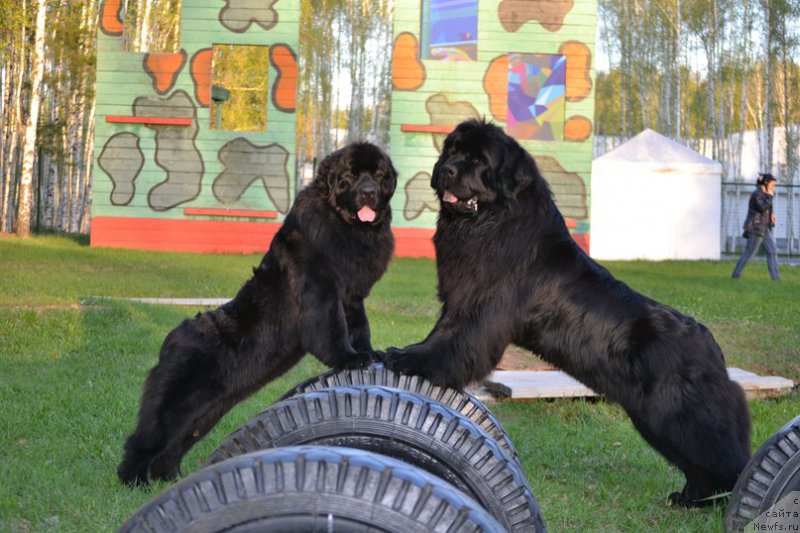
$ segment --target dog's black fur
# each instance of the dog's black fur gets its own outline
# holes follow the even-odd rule
[[[166,336],[157,363],[145,382],[137,429],[126,441],[124,457],[118,469],[119,479],[128,484],[145,484],[151,479],[169,479],[178,475],[181,458],[231,407],[292,367],[307,351],[332,368],[357,367],[375,360],[363,301],[385,271],[395,244],[390,228],[391,211],[389,202],[396,186],[396,172],[388,156],[370,143],[356,143],[335,152],[322,161],[316,178],[297,198],[252,278],[245,283],[234,299],[219,308],[186,320]]]
[[[682,492],[670,495],[671,504],[702,505],[698,500],[731,489],[749,457],[749,413],[743,390],[728,378],[721,350],[708,330],[694,320],[631,289],[586,255],[571,238],[547,184],[529,154],[496,126],[473,120],[460,124],[447,139],[433,171],[432,184],[442,203],[435,237],[441,315],[425,341],[402,349],[388,349],[386,364],[394,370],[426,377],[436,383],[459,388],[486,377],[500,360],[510,342],[532,350],[614,402],[622,405],[646,441],[685,473],[687,482]]]

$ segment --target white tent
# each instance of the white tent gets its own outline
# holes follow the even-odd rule
[[[591,187],[591,237],[590,254],[597,259],[720,259],[721,209],[721,165],[651,130],[647,129],[624,144],[593,161]]]

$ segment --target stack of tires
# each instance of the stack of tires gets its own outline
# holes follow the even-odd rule
[[[745,530],[782,531],[798,531],[800,524],[798,517],[800,513],[800,415],[783,426],[764,443],[752,457],[739,477],[730,497],[725,518],[726,531],[733,533]],[[756,520],[754,526],[749,525]]]
[[[145,505],[125,523],[120,531],[265,531],[274,532],[317,531],[334,532],[379,531],[396,532],[535,532],[546,531],[539,507],[526,480],[514,446],[495,417],[480,401],[466,393],[434,385],[420,378],[396,374],[377,364],[364,369],[328,372],[298,386],[229,436],[211,456],[206,467],[168,489]]]

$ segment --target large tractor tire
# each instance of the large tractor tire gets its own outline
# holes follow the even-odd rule
[[[758,449],[746,466],[739,478],[730,497],[725,519],[726,529],[731,532],[741,531],[753,520],[794,491],[800,491],[800,415],[780,429]]]
[[[427,380],[418,376],[410,376],[396,373],[388,369],[381,363],[375,363],[365,368],[338,371],[332,370],[310,379],[302,383],[282,396],[279,401],[306,392],[348,385],[370,385],[401,389],[435,400],[449,407],[472,421],[494,439],[507,455],[521,464],[516,450],[501,424],[484,404],[472,395],[452,388],[438,386]]]
[[[468,419],[435,401],[406,391],[372,386],[342,386],[293,396],[273,405],[249,421],[226,439],[209,460],[211,464],[254,450],[284,446],[307,445],[327,445],[361,449],[393,457],[422,468],[448,482],[480,503],[509,531],[544,531],[544,525],[538,505],[518,465],[505,454],[493,439]]]
[[[360,450],[314,446],[302,446],[257,451],[210,466],[179,482],[143,506],[121,527],[120,532],[268,532],[272,533],[311,532],[341,533],[362,532],[425,533],[432,532],[504,532],[503,527],[476,502],[442,480],[418,468],[400,461]]]

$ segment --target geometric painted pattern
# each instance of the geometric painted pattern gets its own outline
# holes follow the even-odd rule
[[[429,0],[428,21],[427,27],[423,29],[423,33],[426,37],[427,58],[448,61],[473,61],[477,59],[478,0]]]
[[[566,62],[566,55],[528,54],[513,54],[508,55],[508,100],[507,129],[510,135],[520,140],[537,140],[564,141]]]

